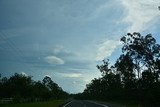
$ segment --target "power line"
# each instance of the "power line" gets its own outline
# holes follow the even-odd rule
[[[35,71],[33,70],[29,67],[29,66],[33,65],[31,63],[30,65],[26,63],[25,62],[24,58],[25,56],[21,50],[20,48],[16,47],[16,45],[9,39],[7,39],[7,34],[3,33],[5,32],[0,31],[1,33],[1,34],[0,38],[5,41],[8,45],[16,54],[15,57],[17,54],[20,58],[23,63],[24,61],[24,64],[22,65],[26,66],[27,69],[33,72]]]

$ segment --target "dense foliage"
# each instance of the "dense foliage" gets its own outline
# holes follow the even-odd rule
[[[86,88],[82,94],[77,94],[77,97],[81,98],[90,99],[111,100],[115,100],[132,101],[137,102],[141,104],[151,104],[152,106],[157,103],[160,102],[160,53],[160,45],[156,43],[156,41],[154,37],[150,34],[143,36],[139,33],[134,33],[132,34],[128,33],[128,34],[124,36],[121,39],[122,44],[123,42],[122,53],[115,63],[114,65],[110,66],[109,64],[109,60],[103,60],[103,64],[101,65],[97,65],[97,67],[100,71],[102,73],[102,77],[97,79],[93,79],[90,83],[86,85]]]
[[[36,101],[40,101],[52,99],[64,99],[68,97],[68,94],[59,87],[56,83],[52,81],[50,77],[46,76],[44,78],[42,81],[35,81],[29,76],[27,76],[23,74],[19,74],[15,73],[14,75],[9,78],[3,77],[0,76],[0,99],[3,98],[14,98],[12,99],[16,102],[25,102]]]

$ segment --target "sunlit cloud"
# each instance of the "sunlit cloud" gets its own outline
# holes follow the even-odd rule
[[[56,45],[53,50],[53,53],[57,54],[63,51],[64,49],[63,45]]]
[[[138,0],[140,1],[134,0],[121,0],[123,7],[124,5],[124,10],[126,13],[126,17],[125,15],[123,21],[129,24],[129,27],[127,28],[128,32],[139,32],[145,30],[150,26],[156,21],[160,21],[155,17],[160,16],[158,8],[158,6],[160,3],[160,1],[158,0]]]
[[[132,0],[121,0],[121,3],[123,7],[123,17],[122,19],[120,18],[116,21],[125,24],[125,22],[128,26],[123,29],[128,32],[141,32],[145,30],[151,26],[159,20],[157,16],[160,16],[158,8],[158,6],[160,3],[160,1],[158,0],[150,1],[152,0],[142,0],[138,1]],[[119,40],[109,39],[99,44],[98,47],[97,52],[96,61],[100,61],[112,55],[112,54],[115,50],[120,44]],[[106,10],[108,4],[105,4],[101,6],[100,10]],[[120,35],[116,37],[119,38]],[[107,37],[110,38],[110,37],[111,36]]]
[[[19,73],[25,76],[27,76],[29,75],[24,72]]]
[[[63,59],[62,61],[62,59],[55,56],[47,56],[46,58],[45,56],[45,61],[49,63],[50,64],[56,65],[60,65],[65,63]]]
[[[51,75],[46,75],[43,77],[50,77],[51,79]]]
[[[112,55],[112,54],[118,45],[120,45],[120,42],[116,40],[105,40],[107,41],[103,42],[102,43],[98,45],[97,56],[96,57],[96,61],[101,61],[106,58]]]
[[[82,77],[82,74],[80,73],[65,73],[61,74],[63,77],[72,78],[78,78]]]

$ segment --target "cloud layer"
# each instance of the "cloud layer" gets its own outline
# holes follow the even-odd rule
[[[113,40],[105,40],[107,41],[103,42],[100,44],[98,46],[97,54],[96,61],[101,61],[106,58],[112,55],[112,54],[116,48],[120,43],[119,41]]]
[[[82,74],[80,73],[64,73],[62,74],[61,72],[62,77],[69,78],[78,78],[82,77]]]
[[[58,65],[64,64],[64,61],[62,59],[55,56],[47,56],[46,58],[45,56],[45,61],[49,63],[49,64]]]
[[[135,0],[121,0],[123,7],[124,5],[126,15],[123,20],[125,22],[129,24],[128,31],[129,32],[139,32],[145,30],[150,26],[156,21],[157,21],[157,16],[160,16],[159,12],[158,7],[160,3],[160,1],[158,0],[137,0],[139,1]]]

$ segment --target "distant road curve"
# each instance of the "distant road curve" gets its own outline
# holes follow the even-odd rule
[[[74,100],[64,105],[63,107],[108,107],[108,106],[101,104],[91,101],[85,100]]]

